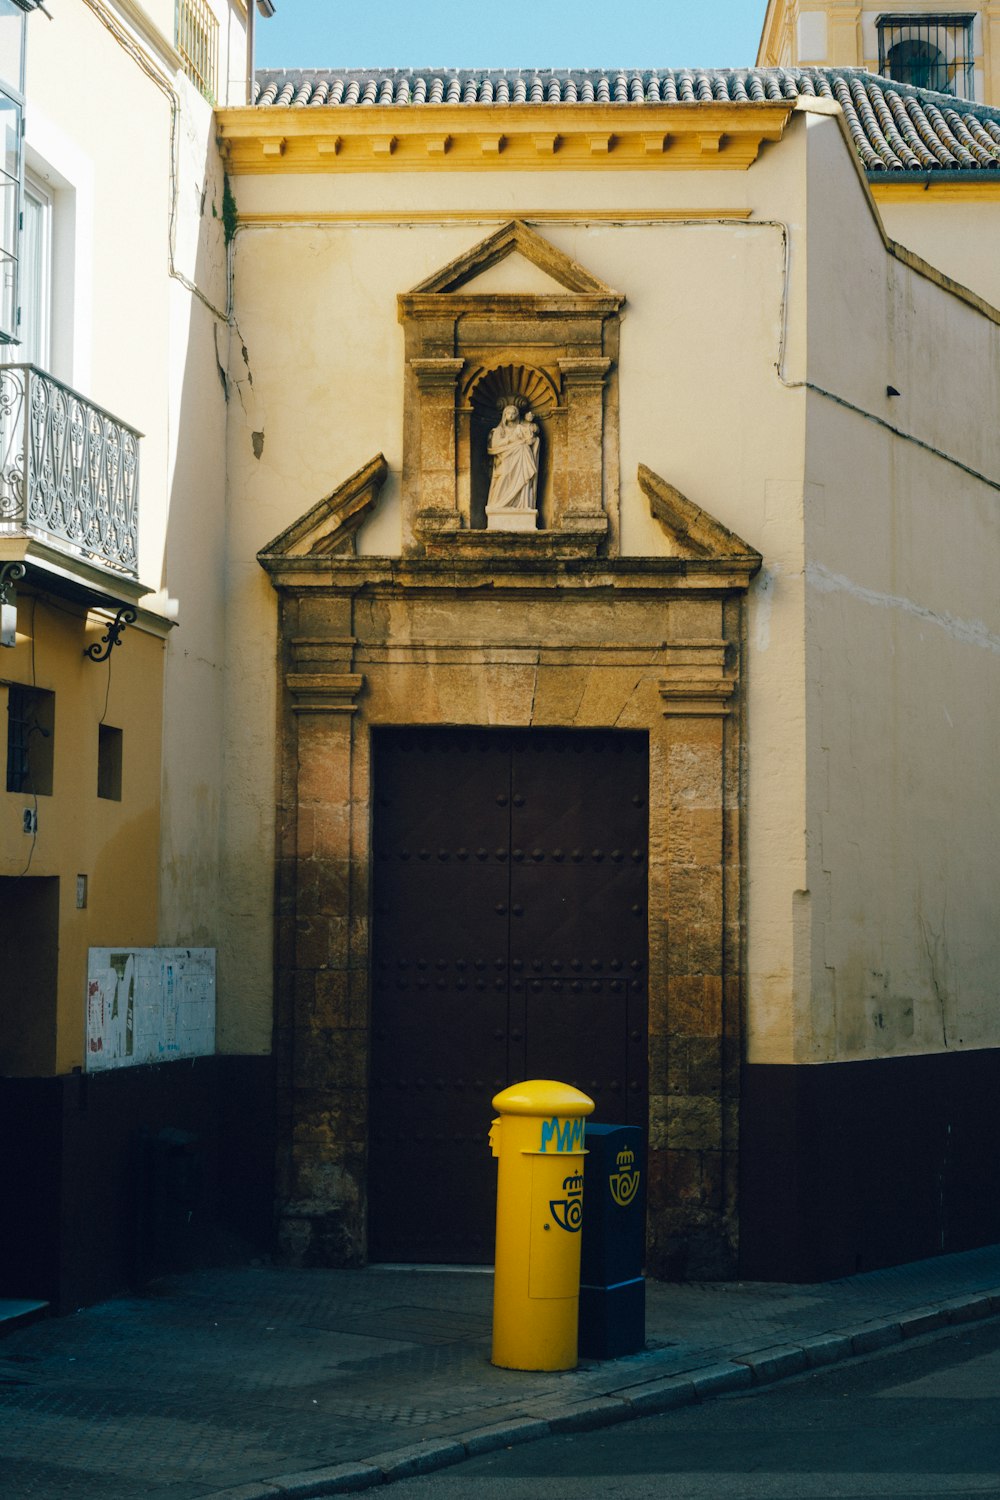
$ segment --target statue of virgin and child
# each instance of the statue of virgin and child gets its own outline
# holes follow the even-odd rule
[[[492,529],[523,529],[537,526],[537,490],[539,467],[539,430],[530,409],[521,410],[512,402],[503,407],[500,423],[489,434],[487,452],[493,463],[487,506],[488,526]]]

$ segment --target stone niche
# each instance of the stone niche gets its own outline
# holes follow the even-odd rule
[[[519,221],[512,221],[397,301],[405,336],[406,368],[404,400],[403,551],[406,556],[491,552],[503,555],[616,556],[619,533],[618,383],[619,319],[624,299]],[[512,521],[486,520],[493,461],[488,451],[490,435],[511,405],[523,420],[530,414],[537,433],[537,514],[524,510]],[[527,291],[506,289],[518,284],[518,260]],[[513,256],[501,277],[495,268]]]

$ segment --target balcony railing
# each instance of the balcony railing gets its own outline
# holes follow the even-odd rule
[[[53,541],[63,550],[137,578],[139,433],[44,372],[27,364],[0,366],[0,534],[28,533]]]

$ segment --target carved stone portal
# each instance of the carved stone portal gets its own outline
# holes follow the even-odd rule
[[[621,297],[521,223],[514,220],[398,301],[406,339],[403,484],[404,554],[497,551],[545,556],[617,555],[618,547],[618,404],[617,367]],[[509,255],[517,255],[544,271],[553,283],[552,293],[476,291],[476,280]]]
[[[278,799],[276,1054],[279,1239],[285,1255],[305,1265],[345,1265],[365,1260],[372,1123],[372,984],[379,986],[369,924],[379,920],[373,897],[373,733],[389,726],[463,726],[494,731],[629,730],[647,736],[649,753],[648,968],[641,981],[645,1014],[636,1040],[648,1061],[648,1271],[668,1278],[733,1276],[736,1263],[742,944],[741,778],[743,597],[761,556],[667,482],[644,467],[638,479],[669,546],[669,557],[572,558],[526,548],[547,533],[455,532],[484,543],[480,556],[459,550],[440,568],[419,557],[355,556],[347,532],[375,502],[386,464],[377,456],[258,554],[278,593],[281,727]],[[426,1012],[447,1047],[466,1045],[444,1017]],[[429,844],[419,855],[433,886],[441,850]],[[489,549],[509,543],[525,549],[508,568]],[[471,1092],[480,1061],[467,1052],[461,1068]],[[396,974],[395,988],[419,992],[420,976]],[[489,1120],[490,1073],[482,1074],[482,1120]],[[572,1001],[571,979],[560,1001]]]

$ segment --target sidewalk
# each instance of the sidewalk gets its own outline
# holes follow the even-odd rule
[[[718,1284],[648,1286],[647,1350],[642,1354],[555,1375],[502,1372],[489,1365],[492,1278],[482,1271],[375,1267],[358,1271],[300,1271],[266,1267],[206,1271],[160,1281],[145,1296],[118,1299],[67,1317],[15,1328],[0,1344],[0,1492],[8,1500],[263,1500],[271,1496],[316,1497],[358,1490],[551,1431],[600,1425],[788,1375],[959,1321],[1000,1313],[1000,1246],[813,1286]]]

